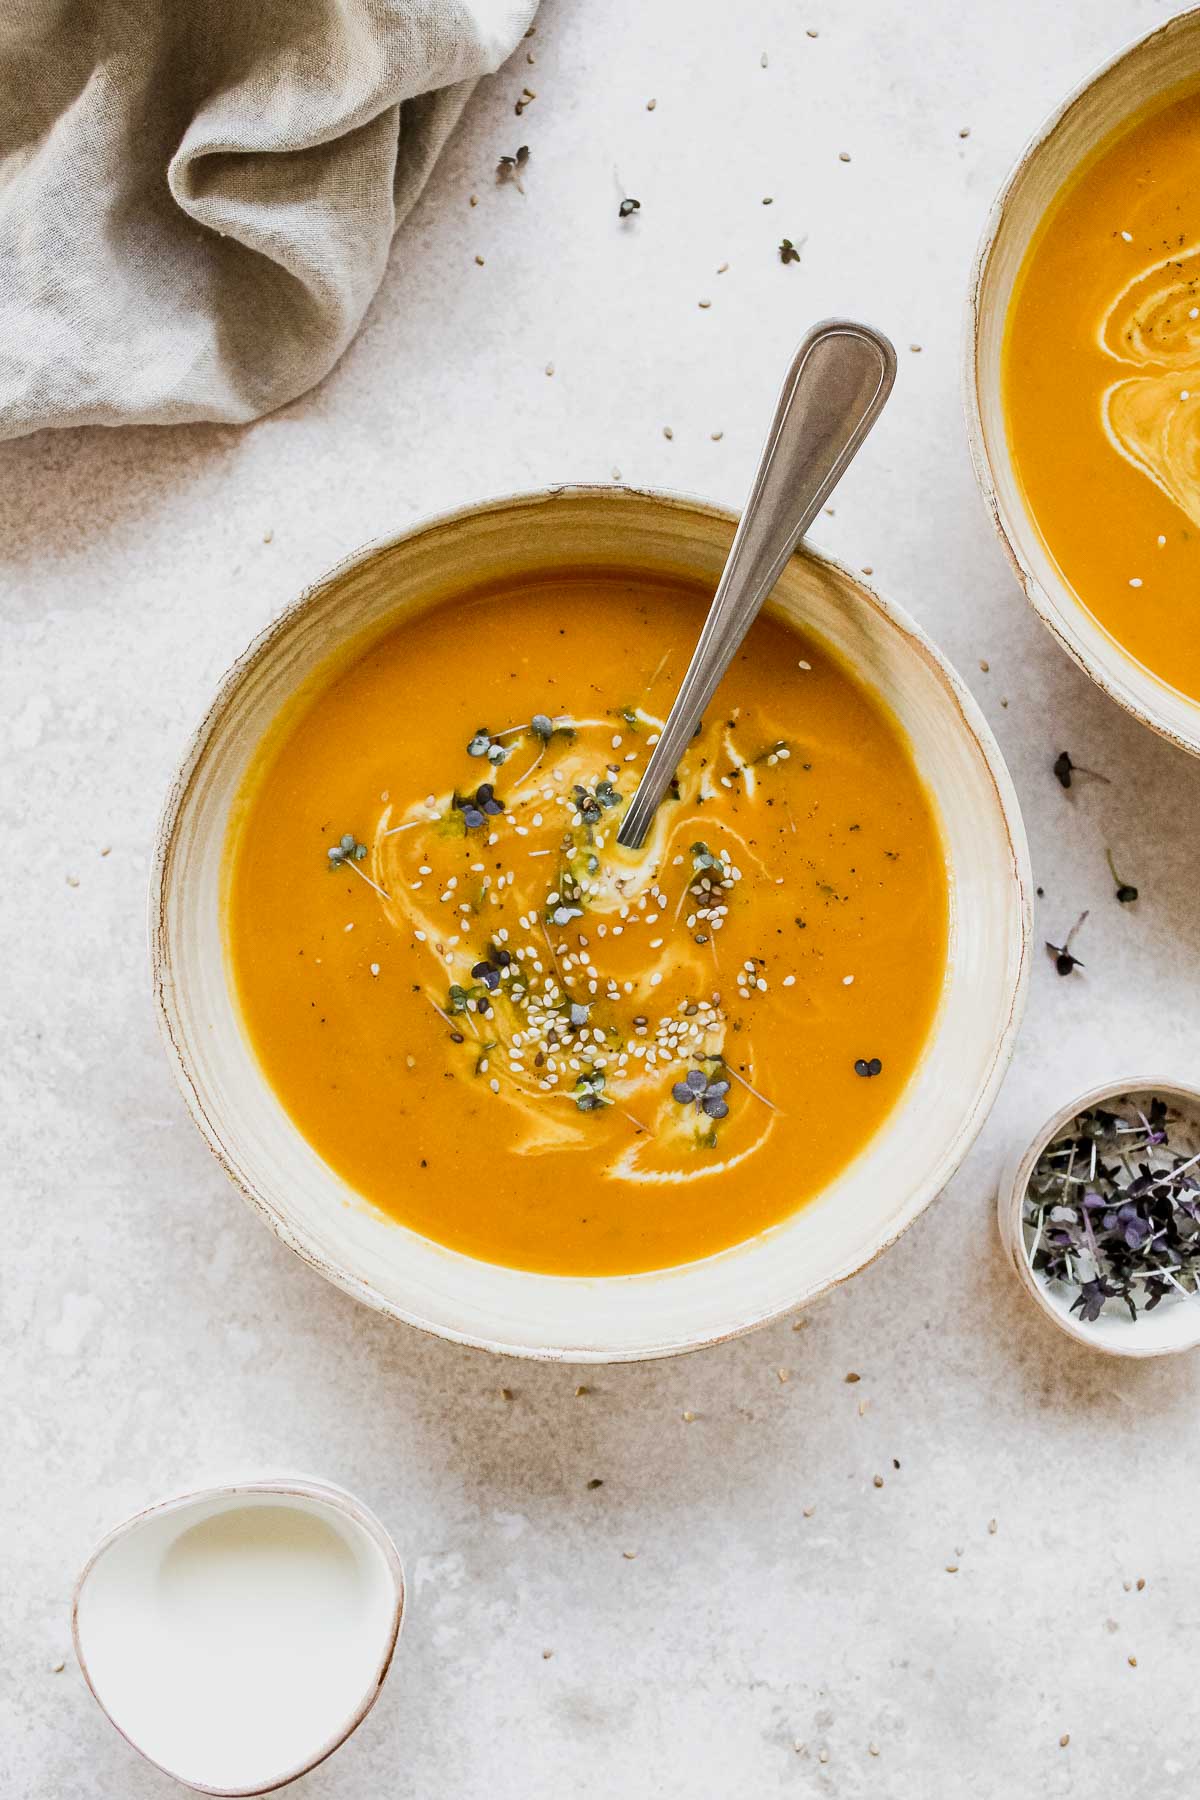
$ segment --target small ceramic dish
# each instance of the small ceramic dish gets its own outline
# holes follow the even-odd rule
[[[1042,538],[1024,496],[1007,439],[1002,399],[1002,351],[1011,298],[1026,252],[1049,206],[1074,172],[1122,123],[1200,76],[1200,8],[1176,16],[1120,54],[1068,97],[1024,150],[991,209],[975,259],[968,299],[965,394],[969,440],[976,477],[998,534],[1029,601],[1062,646],[1104,691],[1166,738],[1193,754],[1200,754],[1200,703],[1175,689],[1139,662],[1087,611],[1063,577]]]
[[[151,900],[152,956],[158,1009],[172,1063],[194,1118],[231,1178],[283,1240],[330,1280],[385,1313],[457,1341],[503,1352],[582,1363],[663,1356],[723,1340],[785,1313],[854,1273],[892,1243],[948,1181],[987,1115],[1009,1060],[1026,989],[1030,930],[1028,855],[1015,795],[995,742],[969,693],[915,624],[838,565],[807,550],[794,556],[777,584],[770,608],[828,642],[890,709],[908,739],[941,821],[952,894],[949,960],[940,1009],[923,1061],[877,1136],[825,1191],[780,1225],[735,1249],[678,1267],[623,1277],[556,1277],[485,1263],[436,1244],[369,1206],[309,1147],[271,1090],[244,1032],[226,965],[223,903],[228,825],[245,772],[270,725],[343,644],[365,642],[423,607],[497,580],[519,580],[582,567],[687,577],[714,589],[737,525],[733,515],[694,501],[625,489],[565,488],[476,506],[429,523],[351,558],[278,620],[228,674],[184,759],[161,822]]]
[[[116,1527],[96,1548],[78,1578],[71,1615],[75,1651],[88,1686],[113,1725],[147,1761],[185,1785],[210,1796],[248,1796],[271,1792],[312,1769],[343,1743],[373,1706],[392,1659],[404,1609],[403,1571],[394,1544],[378,1518],[342,1488],[301,1478],[276,1478],[201,1489],[152,1506]]]
[[[1050,1142],[1083,1111],[1127,1098],[1148,1113],[1151,1099],[1156,1095],[1186,1114],[1200,1132],[1200,1089],[1137,1077],[1093,1088],[1059,1108],[1020,1155],[1016,1156],[1004,1171],[997,1194],[997,1219],[1004,1251],[1019,1279],[1044,1313],[1064,1333],[1088,1347],[1110,1355],[1143,1358],[1174,1353],[1200,1346],[1200,1301],[1183,1297],[1139,1312],[1136,1320],[1106,1307],[1098,1320],[1085,1322],[1071,1312],[1075,1290],[1045,1282],[1031,1267],[1023,1219],[1023,1205],[1035,1165]]]

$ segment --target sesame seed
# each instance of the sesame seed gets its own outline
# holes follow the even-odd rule
[[[1143,583],[1141,578],[1130,578],[1128,585],[1134,589],[1138,589],[1142,587]]]

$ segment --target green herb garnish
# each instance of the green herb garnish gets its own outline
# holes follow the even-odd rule
[[[349,861],[360,862],[367,856],[367,846],[348,833],[342,836],[337,844],[328,848],[327,853],[329,868],[336,869]]]
[[[1128,904],[1137,900],[1139,895],[1138,887],[1123,881],[1116,870],[1112,853],[1110,849],[1106,849],[1106,857],[1115,885],[1115,898],[1122,904]]]
[[[572,1096],[578,1109],[582,1112],[594,1110],[605,1104],[611,1103],[603,1093],[605,1085],[605,1071],[594,1067],[581,1073],[576,1083]]]

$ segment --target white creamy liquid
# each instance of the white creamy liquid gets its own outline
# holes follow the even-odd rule
[[[301,1501],[262,1494],[204,1503],[202,1517],[183,1512],[152,1518],[114,1545],[96,1564],[80,1603],[81,1644],[99,1695],[120,1728],[150,1757],[171,1771],[214,1787],[247,1787],[297,1768],[342,1734],[370,1689],[390,1634],[393,1596],[388,1568],[376,1545],[350,1521]]]

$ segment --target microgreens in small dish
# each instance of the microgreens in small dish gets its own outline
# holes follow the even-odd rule
[[[1069,1311],[1088,1325],[1109,1314],[1135,1321],[1164,1302],[1200,1304],[1200,1122],[1158,1095],[1122,1095],[1084,1109],[1066,1122],[1041,1151],[1030,1174],[1021,1209],[1025,1249],[1030,1266],[1043,1283],[1070,1298]]]

